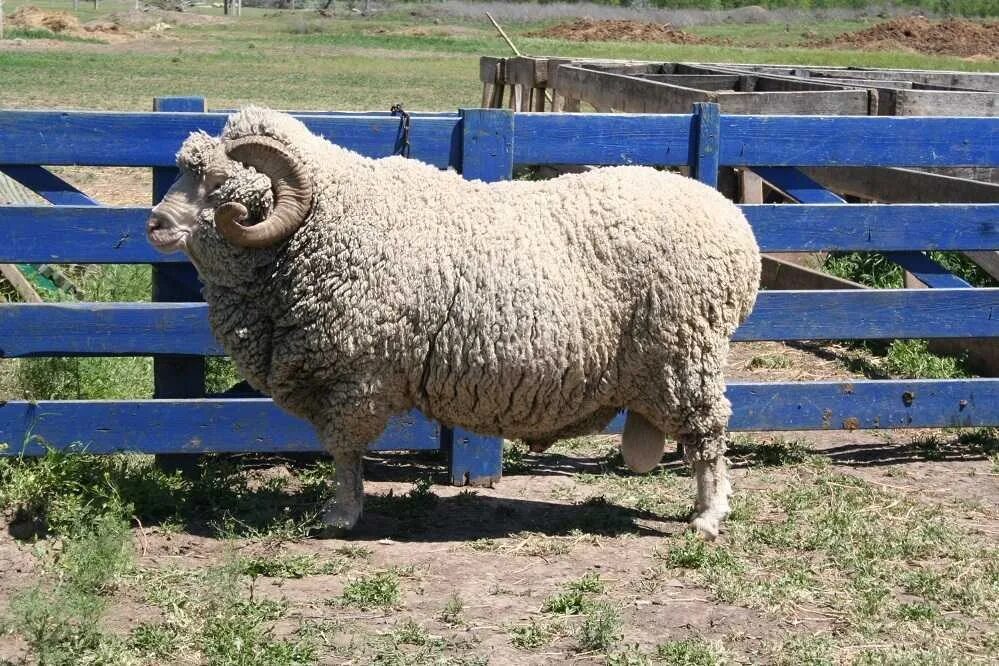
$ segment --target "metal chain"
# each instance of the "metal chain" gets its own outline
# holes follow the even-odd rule
[[[401,103],[396,103],[390,109],[391,116],[400,116],[402,120],[402,146],[399,154],[409,159],[410,153],[410,138],[411,116],[403,107]]]

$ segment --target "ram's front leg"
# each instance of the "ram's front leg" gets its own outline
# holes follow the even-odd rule
[[[341,389],[330,391],[329,395],[337,399],[335,404],[328,405],[322,412],[323,418],[318,420],[317,428],[325,448],[332,455],[335,468],[335,495],[325,506],[322,520],[324,533],[330,536],[353,528],[362,515],[364,494],[363,479],[363,456],[369,444],[379,436],[387,424],[388,415],[371,408],[384,403]]]
[[[326,503],[322,517],[323,531],[328,534],[336,534],[353,528],[362,514],[364,494],[363,483],[363,450],[332,450],[335,468],[335,496]]]

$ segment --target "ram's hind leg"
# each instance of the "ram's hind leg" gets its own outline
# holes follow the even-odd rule
[[[686,461],[692,466],[696,484],[695,512],[691,524],[692,528],[707,538],[714,539],[718,535],[721,522],[730,514],[729,497],[733,494],[728,472],[728,462],[724,454],[727,448],[726,427],[730,412],[729,402],[720,394],[711,405],[690,419],[679,437]]]

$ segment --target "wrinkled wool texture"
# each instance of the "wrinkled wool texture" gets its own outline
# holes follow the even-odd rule
[[[304,163],[314,185],[313,206],[303,226],[289,240],[270,250],[235,249],[216,234],[207,214],[188,245],[204,282],[213,330],[250,383],[290,411],[314,422],[330,451],[361,448],[380,434],[389,416],[416,407],[435,420],[483,434],[542,440],[601,428],[620,407],[638,411],[667,434],[706,437],[722,433],[730,413],[722,374],[731,335],[752,309],[759,282],[761,257],[750,227],[738,208],[713,189],[691,179],[645,167],[605,168],[546,181],[466,182],[460,175],[400,157],[371,160],[325,141],[287,115],[252,107],[233,115],[223,131],[223,141],[259,133],[280,140]],[[183,166],[212,162],[199,152],[219,149],[202,137],[186,142],[178,157]]]

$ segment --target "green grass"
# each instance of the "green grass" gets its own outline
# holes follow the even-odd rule
[[[545,647],[549,645],[557,638],[566,634],[565,624],[559,620],[544,619],[540,620],[531,617],[526,624],[515,625],[509,628],[511,643],[516,647],[527,650],[531,650]]]
[[[619,611],[609,604],[604,602],[594,602],[586,607],[583,613],[583,621],[578,630],[576,635],[581,651],[606,651],[621,639],[622,622]]]
[[[362,576],[347,583],[339,600],[343,605],[356,607],[365,610],[374,608],[396,606],[401,601],[401,591],[399,577],[394,571],[383,571],[366,576]]]
[[[445,624],[455,626],[463,623],[463,612],[465,608],[464,603],[460,596],[456,593],[452,593],[445,604],[439,616],[440,621]]]
[[[717,646],[700,639],[688,638],[668,641],[658,645],[656,649],[656,657],[663,662],[675,666],[714,666],[720,663],[722,658]]]
[[[438,110],[476,105],[481,94],[476,57],[483,54],[506,54],[509,50],[484,19],[464,24],[466,29],[457,34],[445,34],[441,27],[424,20],[425,35],[404,34],[421,20],[397,12],[368,19],[309,19],[299,15],[266,16],[267,12],[248,12],[240,21],[222,25],[180,26],[171,33],[183,41],[161,43],[149,52],[110,45],[74,56],[74,68],[64,68],[66,53],[40,50],[0,51],[5,86],[4,107],[74,106],[125,110],[147,110],[154,96],[176,94],[204,94],[212,107],[226,107],[251,101],[283,108],[336,109],[385,109],[399,101],[408,108]],[[800,46],[772,46],[788,39],[782,29],[766,44],[759,46],[772,26],[743,25],[696,29],[700,32],[720,31],[737,44],[757,44],[753,47],[682,46],[632,42],[578,43],[525,37],[537,24],[511,25],[509,31],[524,53],[654,60],[746,61],[955,69],[989,71],[990,63],[901,53],[865,53],[806,49],[809,40],[794,26]],[[253,76],[240,76],[249,55],[254,59]],[[827,30],[849,29],[849,24],[831,24]]]
[[[251,557],[241,558],[238,563],[239,573],[246,576],[297,579],[315,575],[327,575],[341,573],[349,567],[345,561],[321,561],[315,555],[308,553],[280,553],[268,556],[259,555]]]
[[[102,43],[100,39],[82,37],[61,33],[56,33],[46,29],[17,27],[8,27],[4,29],[4,39],[23,39],[27,40],[38,39],[56,40],[66,42],[89,43]]]

